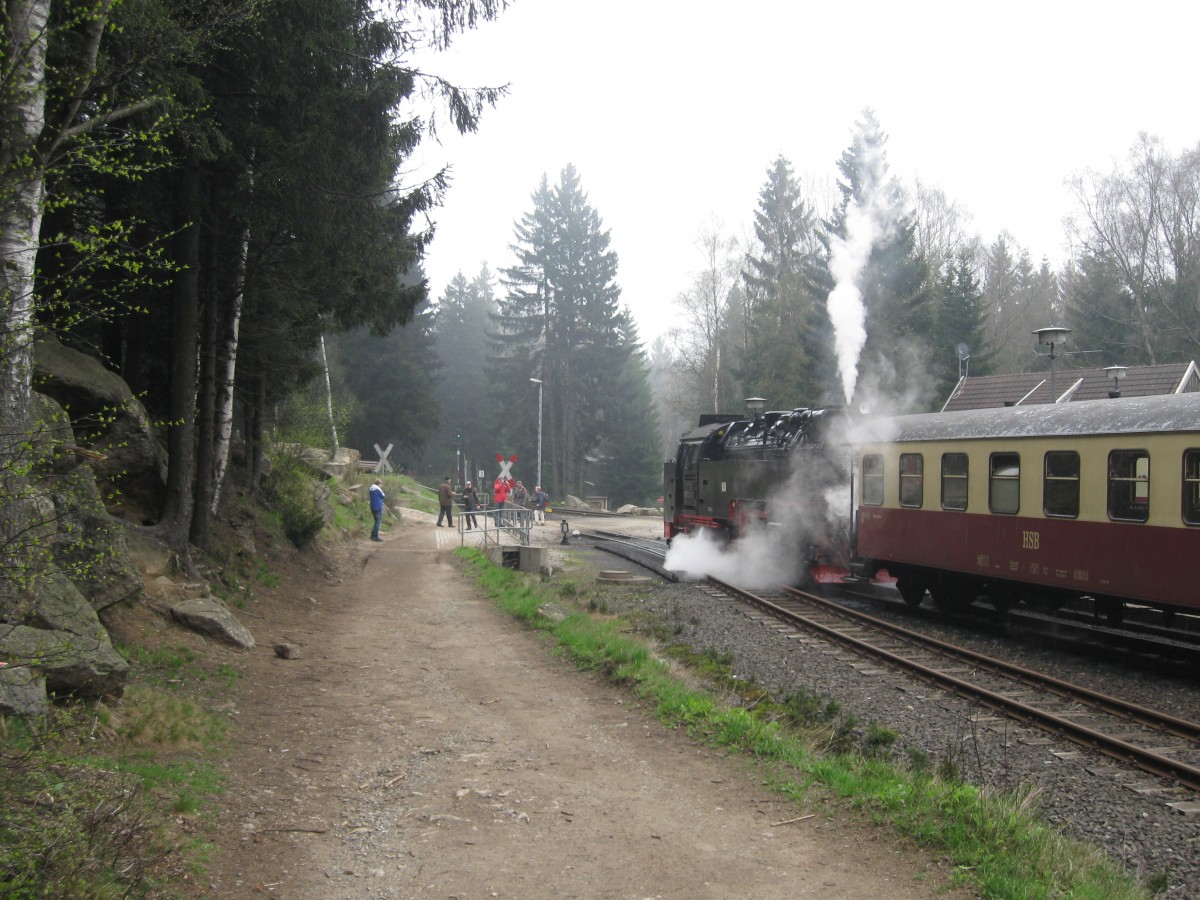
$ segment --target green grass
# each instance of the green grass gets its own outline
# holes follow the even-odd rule
[[[479,551],[464,548],[454,552],[471,566],[480,585],[510,614],[553,637],[557,650],[581,668],[601,672],[654,705],[658,717],[670,727],[686,727],[697,739],[743,752],[763,766],[769,786],[798,801],[819,802],[828,798],[850,805],[869,820],[886,825],[933,852],[954,862],[955,880],[988,898],[1145,898],[1151,888],[1136,884],[1098,850],[1063,836],[1036,816],[1030,795],[997,795],[930,772],[927,759],[909,769],[880,757],[898,738],[890,729],[869,725],[862,739],[847,753],[845,720],[837,707],[801,693],[779,702],[763,698],[748,703],[749,692],[732,690],[725,660],[717,655],[676,650],[660,654],[630,633],[630,623],[580,610],[557,623],[537,613],[540,605],[569,595],[528,576],[495,566]],[[682,677],[672,669],[686,661],[693,675]],[[693,685],[699,675],[707,679],[708,687]]]
[[[177,820],[202,815],[209,798],[224,789],[218,770],[205,760],[224,740],[225,722],[189,700],[151,684],[131,685],[117,704],[60,704],[39,720],[0,720],[0,794],[5,800],[5,815],[0,818],[0,896],[96,898],[175,895],[162,881],[163,873],[178,865],[181,858],[197,865],[205,853],[204,843],[176,826]],[[188,665],[179,655],[150,655],[169,671]]]

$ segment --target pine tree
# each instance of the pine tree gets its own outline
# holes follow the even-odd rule
[[[962,251],[954,259],[946,264],[937,285],[930,340],[929,369],[936,382],[931,409],[940,408],[956,385],[962,372],[963,364],[957,351],[960,346],[966,346],[971,375],[983,375],[989,373],[989,362],[984,342],[984,319],[983,294],[968,252]]]
[[[492,273],[484,266],[470,283],[460,272],[450,282],[438,302],[435,319],[437,350],[441,371],[437,384],[437,394],[442,414],[437,445],[443,435],[454,434],[461,450],[469,477],[498,450],[492,437],[490,393],[485,367],[488,347],[487,335],[496,306]],[[445,466],[437,465],[438,471]]]
[[[423,303],[408,324],[394,327],[386,336],[378,336],[366,327],[335,335],[330,342],[331,370],[339,393],[353,410],[347,429],[346,444],[361,451],[364,459],[374,459],[373,444],[396,446],[390,460],[394,465],[409,465],[428,443],[438,441],[443,450],[440,460],[443,469],[453,458],[453,440],[439,427],[438,385],[444,373],[435,351],[434,314]]]
[[[753,221],[760,254],[748,253],[743,277],[745,291],[743,320],[745,339],[737,370],[746,391],[765,397],[773,407],[787,408],[820,403],[836,377],[829,350],[827,313],[812,276],[819,267],[820,245],[816,238],[813,213],[802,197],[789,161],[781,155],[771,164]]]
[[[515,227],[517,264],[503,271],[505,289],[491,339],[491,376],[496,387],[497,433],[512,446],[521,447],[525,459],[536,450],[536,390],[528,379],[541,378],[543,395],[543,479],[553,496],[584,493],[586,455],[599,446],[617,417],[629,414],[620,404],[619,379],[637,349],[636,336],[627,312],[618,306],[620,291],[616,283],[617,259],[597,212],[590,206],[574,166],[567,165],[553,190],[545,176],[532,197],[533,209],[522,217]]]

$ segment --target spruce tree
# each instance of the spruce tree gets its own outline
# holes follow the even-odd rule
[[[502,272],[506,293],[500,300],[491,341],[491,375],[496,388],[497,433],[527,459],[536,454],[537,420],[537,388],[528,379],[541,378],[543,401],[543,485],[554,496],[585,494],[586,458],[611,432],[617,419],[628,414],[619,381],[637,350],[636,335],[627,312],[619,306],[620,290],[616,283],[617,256],[610,248],[610,236],[583,191],[578,173],[568,164],[553,189],[545,176],[532,196],[533,206],[515,226],[517,264]]]
[[[831,364],[827,313],[812,274],[818,265],[820,246],[816,238],[813,215],[794,178],[790,162],[780,155],[771,165],[753,219],[759,254],[748,253],[743,278],[745,292],[743,325],[745,340],[737,371],[746,390],[766,398],[771,406],[781,409],[822,403],[836,374]]]

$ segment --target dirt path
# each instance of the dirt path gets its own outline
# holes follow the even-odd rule
[[[427,525],[410,523],[394,528],[383,543],[354,545],[337,575],[322,573],[276,591],[278,598],[248,621],[260,646],[244,659],[245,675],[236,689],[237,731],[225,769],[229,785],[204,889],[211,895],[346,898],[606,897],[943,898],[944,871],[899,847],[882,832],[818,811],[810,817],[766,792],[750,767],[662,727],[628,695],[552,656],[542,638],[508,618],[483,598]],[[300,645],[300,659],[282,660],[270,648],[282,640]]]

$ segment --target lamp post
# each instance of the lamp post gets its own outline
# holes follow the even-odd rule
[[[543,383],[541,379],[535,378],[530,378],[529,381],[538,385],[538,434],[537,457],[537,477],[536,486],[541,486],[542,470],[542,418]]]
[[[1056,366],[1055,345],[1063,343],[1072,329],[1060,327],[1045,327],[1032,332],[1038,339],[1039,345],[1049,345],[1050,349],[1049,353],[1050,361],[1052,403],[1057,403],[1058,397],[1056,389]]]

